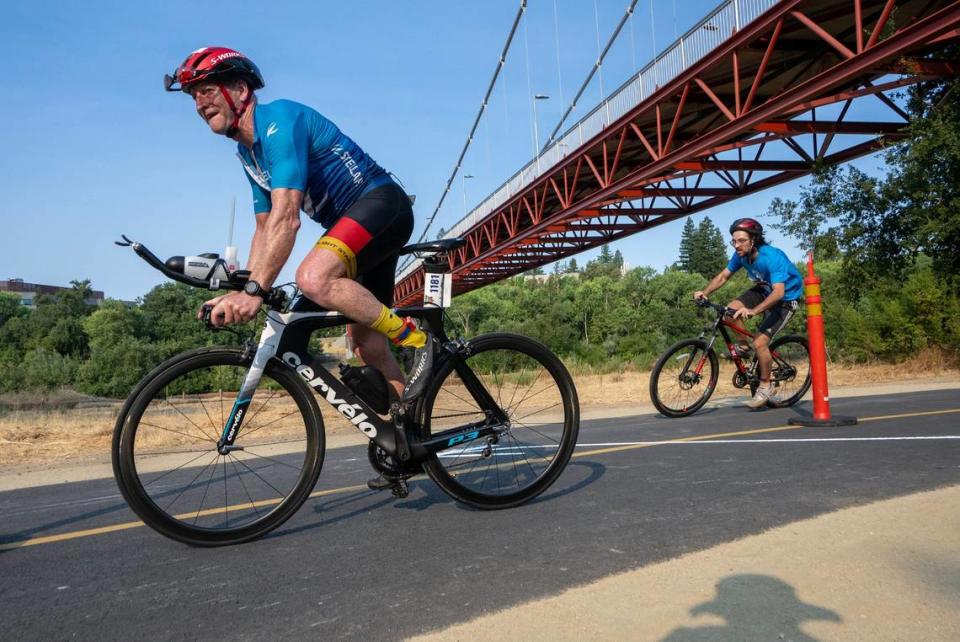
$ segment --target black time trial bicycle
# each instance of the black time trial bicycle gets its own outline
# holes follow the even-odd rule
[[[732,382],[735,388],[748,388],[753,395],[760,383],[757,358],[747,363],[732,340],[728,328],[748,339],[753,337],[730,321],[733,309],[702,299],[696,304],[712,311],[715,317],[698,337],[682,340],[669,347],[658,359],[651,373],[649,385],[650,396],[654,405],[663,415],[673,418],[686,417],[697,411],[709,400],[717,385],[719,376],[719,364],[715,347],[718,335],[722,336],[727,351],[736,368]],[[785,335],[775,339],[769,344],[772,357],[771,382],[775,394],[766,405],[772,407],[790,407],[800,400],[811,385],[808,340],[800,335]]]
[[[310,347],[313,332],[351,322],[341,314],[323,310],[302,296],[288,296],[275,287],[265,301],[266,319],[257,342],[234,347],[204,347],[173,356],[146,375],[127,398],[115,425],[112,448],[113,473],[125,499],[144,523],[166,536],[195,546],[229,545],[258,538],[282,524],[309,498],[320,473],[325,453],[324,425],[314,392],[369,439],[368,454],[371,465],[393,484],[394,495],[406,496],[406,479],[425,471],[444,492],[460,502],[481,509],[508,508],[527,502],[547,489],[563,471],[575,448],[579,426],[579,402],[572,379],[561,361],[540,342],[507,332],[451,339],[445,334],[443,300],[436,297],[436,288],[449,287],[447,254],[465,243],[460,238],[410,245],[402,250],[425,259],[425,305],[398,309],[398,314],[415,318],[439,340],[431,381],[421,398],[405,404],[389,398],[384,376],[373,368],[339,365],[339,376],[326,368],[327,360]],[[250,275],[246,271],[226,272],[223,261],[213,254],[160,260],[141,244],[123,237],[138,255],[169,277],[199,288],[240,290]]]

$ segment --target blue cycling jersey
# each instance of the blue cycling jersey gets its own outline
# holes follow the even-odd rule
[[[304,193],[302,210],[328,229],[361,196],[372,189],[391,182],[389,174],[329,120],[310,107],[288,100],[279,100],[266,104],[257,104],[253,112],[254,140],[252,149],[238,144],[238,154],[251,184],[255,213],[269,212],[271,208],[271,190],[277,188],[297,189]]]
[[[783,283],[785,290],[783,301],[792,301],[800,299],[803,293],[802,277],[796,267],[780,249],[764,244],[757,249],[758,255],[752,263],[746,258],[742,258],[735,252],[728,263],[727,268],[731,273],[737,272],[741,267],[745,269],[750,279],[769,290],[773,283]]]

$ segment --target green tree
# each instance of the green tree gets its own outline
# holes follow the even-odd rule
[[[687,271],[695,272],[708,279],[712,278],[726,266],[728,257],[727,252],[727,246],[720,230],[708,217],[704,217],[696,229],[694,248],[691,258],[693,265],[692,269]]]
[[[880,177],[872,177],[855,168],[842,169],[826,168],[815,173],[810,184],[802,189],[800,201],[773,201],[769,213],[780,220],[778,228],[802,242],[805,246],[830,257],[833,238],[842,256],[844,284],[855,298],[866,295],[870,284],[877,281],[902,280],[922,254],[930,257],[937,272],[952,275],[956,289],[960,266],[960,215],[960,112],[960,80],[951,79],[943,82],[918,84],[909,90],[908,108],[912,117],[907,139],[886,152],[887,173]],[[956,56],[960,50],[956,45],[934,55]]]
[[[679,245],[679,256],[678,261],[674,264],[676,268],[687,272],[691,272],[695,271],[695,265],[692,259],[693,247],[695,242],[696,228],[691,217],[687,217],[681,235],[681,239]]]
[[[84,327],[90,339],[90,358],[81,365],[80,378],[84,390],[92,394],[114,397],[125,397],[141,377],[159,362],[156,346],[136,334],[142,326],[141,311],[127,306],[117,301],[106,301],[99,310],[84,320]]]
[[[10,319],[23,317],[29,315],[29,310],[20,304],[20,297],[14,294],[5,292],[0,292],[0,328]]]

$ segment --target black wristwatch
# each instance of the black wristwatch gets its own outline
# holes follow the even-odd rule
[[[244,286],[243,291],[250,296],[256,296],[265,299],[269,292],[269,290],[264,290],[256,280],[248,280]]]

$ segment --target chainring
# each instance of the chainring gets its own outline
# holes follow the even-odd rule
[[[747,376],[738,371],[734,373],[732,381],[734,387],[741,389],[747,386]]]

